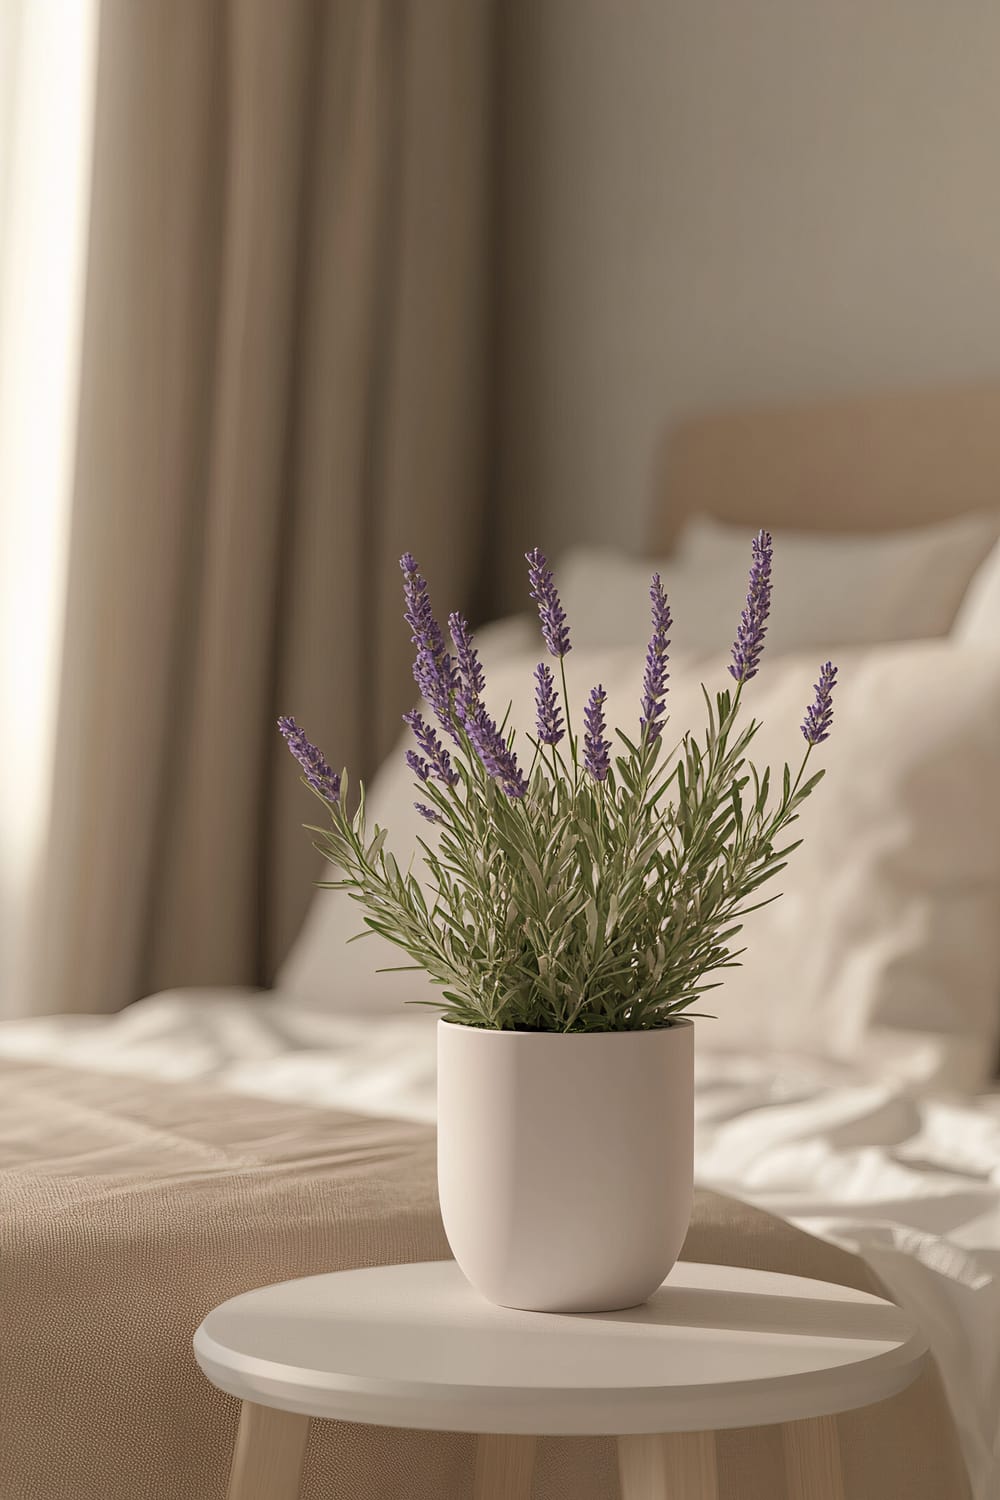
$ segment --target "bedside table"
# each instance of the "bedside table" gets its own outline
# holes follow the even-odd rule
[[[925,1340],[907,1315],[888,1302],[843,1286],[774,1273],[680,1262],[649,1303],[619,1312],[573,1315],[524,1312],[493,1307],[472,1290],[452,1260],[348,1271],[282,1283],[237,1296],[210,1313],[195,1333],[194,1353],[208,1380],[243,1403],[228,1500],[296,1500],[310,1418],[327,1418],[392,1427],[478,1433],[475,1500],[528,1500],[537,1435],[615,1435],[624,1500],[716,1500],[714,1430],[782,1423],[790,1491],[804,1500],[844,1500],[834,1414],[887,1399],[916,1379],[926,1352]]]

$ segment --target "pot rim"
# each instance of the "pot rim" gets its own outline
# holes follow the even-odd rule
[[[438,1025],[448,1027],[458,1032],[494,1037],[539,1039],[544,1038],[555,1038],[577,1041],[594,1038],[602,1039],[613,1038],[637,1038],[664,1035],[674,1031],[693,1028],[694,1018],[681,1016],[664,1026],[641,1029],[631,1029],[619,1028],[581,1032],[542,1031],[518,1029],[504,1029],[467,1025],[445,1016],[438,1016]]]

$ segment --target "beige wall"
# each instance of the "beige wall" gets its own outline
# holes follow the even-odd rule
[[[572,539],[640,540],[659,438],[682,412],[725,402],[911,384],[1000,371],[1000,3],[982,0],[504,0],[506,273],[500,301],[502,343],[499,478],[507,556],[536,536],[552,548]]]

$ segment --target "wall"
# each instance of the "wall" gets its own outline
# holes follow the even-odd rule
[[[721,403],[917,384],[1000,371],[1000,5],[982,0],[504,0],[502,61],[504,274],[499,295],[501,421],[497,432],[501,542],[508,559],[537,537],[550,548],[575,539],[641,540],[659,441],[680,413]]]

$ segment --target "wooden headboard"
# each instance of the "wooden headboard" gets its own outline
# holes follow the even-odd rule
[[[1000,380],[962,386],[784,406],[737,409],[690,418],[676,428],[667,441],[650,539],[653,551],[666,551],[682,518],[697,512],[746,525],[831,531],[896,529],[975,510],[1000,508]]]

